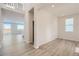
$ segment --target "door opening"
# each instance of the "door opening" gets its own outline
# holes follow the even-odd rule
[[[32,22],[33,28],[33,45],[34,43],[34,21]]]
[[[29,40],[31,44],[35,45],[34,44],[34,8],[32,8],[29,12],[29,17],[30,21],[29,26],[30,24],[29,30],[30,28],[30,40]]]

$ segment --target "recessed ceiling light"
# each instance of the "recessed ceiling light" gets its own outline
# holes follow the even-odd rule
[[[50,6],[53,7],[55,7],[55,5]]]

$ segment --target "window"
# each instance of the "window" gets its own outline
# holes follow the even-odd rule
[[[6,22],[5,21],[3,25],[4,27],[4,34],[10,34],[11,32],[11,23]]]
[[[66,19],[65,22],[65,32],[73,32],[73,19],[74,18],[70,17]]]
[[[24,25],[22,24],[18,24],[17,27],[18,30],[23,30],[24,29]]]
[[[24,31],[24,22],[16,22],[17,30],[17,34],[22,34]]]
[[[19,22],[21,21],[17,22],[16,21],[17,29],[18,30],[23,30],[24,28],[24,22]]]

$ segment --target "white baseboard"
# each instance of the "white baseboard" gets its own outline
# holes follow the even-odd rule
[[[56,39],[58,38],[56,37],[51,40],[46,41],[39,45],[39,47],[47,43]]]
[[[35,49],[38,49],[40,47],[38,46],[34,46]]]

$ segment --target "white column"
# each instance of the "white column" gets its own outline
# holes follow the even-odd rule
[[[39,23],[38,18],[38,7],[35,7],[34,10],[34,48],[37,49],[39,48],[39,44],[38,35],[38,21]]]

